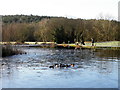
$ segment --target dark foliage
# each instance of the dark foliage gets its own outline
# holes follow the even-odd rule
[[[11,48],[13,47],[8,46],[4,46],[3,48],[2,46],[2,57],[10,56],[13,55],[22,54],[25,53],[19,50]]]
[[[47,16],[39,16],[35,15],[37,16],[29,15],[5,15],[7,16],[2,16],[2,19],[4,23],[25,23],[38,22],[45,18],[49,18],[48,19],[51,17]]]

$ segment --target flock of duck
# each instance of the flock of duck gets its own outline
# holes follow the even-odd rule
[[[66,68],[70,67],[74,67],[76,65],[74,64],[63,64],[59,63],[61,64],[56,64],[49,66],[49,68],[53,68],[53,69],[58,67],[59,68],[65,68],[66,66]]]

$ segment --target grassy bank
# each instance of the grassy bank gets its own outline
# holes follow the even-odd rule
[[[13,45],[24,44],[31,45],[40,44],[38,45],[45,44],[55,44],[55,42],[23,42],[25,43],[17,42],[0,42],[1,45]],[[95,42],[94,45],[97,46],[120,46],[120,41],[108,41],[104,42]],[[90,46],[93,44],[90,42],[85,42],[85,45]],[[75,46],[75,44],[70,44],[69,45],[73,46]],[[59,44],[59,45],[63,45],[63,44]],[[64,45],[67,45],[69,44],[67,44]]]
[[[82,44],[77,45],[73,44],[60,44],[56,45],[58,46],[59,49],[59,47],[68,48],[74,47],[75,48],[86,48],[90,49],[94,48],[98,49],[96,48],[105,49],[103,48],[108,49],[117,49],[118,50],[119,49],[120,51],[120,41],[109,41],[105,42],[98,42],[94,43],[94,45],[93,47],[91,42],[85,42],[85,45],[80,45]]]
[[[120,47],[120,41],[108,41],[104,42],[96,42],[95,41],[94,46],[101,46],[104,47],[102,46],[111,47]],[[93,44],[90,42],[85,42],[85,45],[90,46]]]
[[[91,42],[85,42],[85,45],[81,45],[79,42],[79,45],[74,44],[76,43],[70,44],[57,44],[54,42],[26,42],[22,43],[14,42],[1,42],[1,44],[8,45],[6,44],[11,45],[22,45],[32,47],[41,47],[45,48],[43,47],[50,48],[51,47],[56,48],[54,47],[61,48],[101,48],[116,49],[120,49],[120,41],[108,41],[104,42],[95,42],[93,47]]]

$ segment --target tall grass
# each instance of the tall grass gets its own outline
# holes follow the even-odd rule
[[[21,51],[17,49],[15,49],[9,46],[2,46],[2,57],[10,56],[20,54],[26,54],[26,53]]]

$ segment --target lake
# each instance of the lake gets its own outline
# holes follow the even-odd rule
[[[1,75],[0,79],[2,82],[2,88],[118,88],[118,63],[120,59],[120,50],[97,49],[77,49],[79,50],[71,49],[62,49],[48,48],[44,48],[22,47],[18,49],[20,49],[26,52],[27,52],[27,54],[17,55],[6,57],[0,60],[5,64],[0,67],[0,68],[2,76]],[[74,67],[62,68],[57,67],[53,69],[48,67],[57,63],[60,64],[60,63],[65,64],[75,64],[75,66]]]

